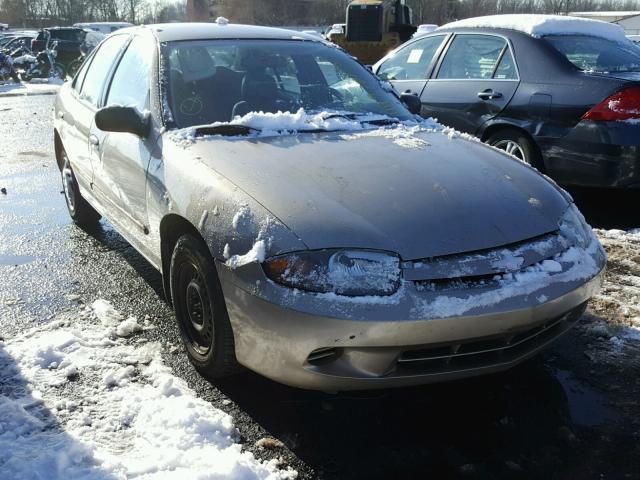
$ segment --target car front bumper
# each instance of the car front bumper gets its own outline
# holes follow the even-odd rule
[[[218,269],[235,338],[236,358],[246,367],[278,382],[301,388],[334,391],[406,386],[452,380],[505,370],[538,352],[568,330],[580,317],[589,298],[599,290],[603,279],[605,258],[603,252],[598,261],[599,273],[587,280],[557,284],[498,302],[490,307],[472,309],[462,315],[440,318],[416,318],[416,309],[406,308],[421,292],[405,291],[397,303],[379,303],[363,301],[343,301],[336,296],[320,296],[296,291],[287,299],[274,301],[252,291],[235,272],[220,263]],[[259,272],[249,272],[248,278],[254,278]],[[268,288],[282,288],[271,283]],[[264,286],[257,281],[258,290]]]

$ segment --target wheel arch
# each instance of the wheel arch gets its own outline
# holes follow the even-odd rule
[[[497,123],[493,123],[486,126],[481,133],[480,138],[482,142],[487,142],[488,139],[499,131],[508,130],[516,131],[528,138],[531,143],[536,150],[542,164],[540,167],[546,170],[545,160],[540,147],[531,133],[525,128],[517,124],[502,122]]]
[[[206,246],[204,239],[200,232],[190,221],[178,214],[171,213],[164,216],[159,225],[161,263],[163,287],[167,301],[172,304],[170,284],[170,268],[173,251],[178,240],[183,235],[190,234],[197,238]]]
[[[54,150],[55,154],[56,162],[60,171],[62,171],[63,164],[62,163],[62,156],[63,146],[62,141],[57,129],[54,129]]]

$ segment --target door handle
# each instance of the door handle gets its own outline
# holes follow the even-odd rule
[[[489,100],[498,99],[502,98],[502,93],[498,92],[495,92],[491,89],[487,89],[477,94],[478,97],[483,100]]]
[[[89,137],[89,141],[92,145],[97,146],[99,145],[99,140],[97,136],[93,134],[92,133]]]

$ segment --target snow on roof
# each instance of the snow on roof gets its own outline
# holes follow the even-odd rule
[[[569,16],[570,15],[595,17],[599,16],[606,17],[625,17],[636,16],[640,15],[640,11],[584,11],[582,12],[570,12]]]
[[[598,20],[568,16],[525,14],[514,14],[510,15],[498,15],[470,18],[446,24],[438,29],[469,28],[496,28],[517,30],[537,38],[548,35],[584,35],[600,37],[614,41],[624,43],[628,42],[623,29],[618,25]]]

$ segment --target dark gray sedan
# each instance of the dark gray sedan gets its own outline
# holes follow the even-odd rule
[[[620,26],[599,21],[560,16],[536,15],[497,15],[463,20],[445,25],[434,32],[403,45],[376,64],[374,71],[391,82],[399,92],[409,91],[421,97],[423,117],[436,117],[442,123],[471,134],[522,159],[563,184],[605,187],[640,188],[640,50],[626,37]]]
[[[62,86],[55,103],[55,148],[70,214],[78,224],[89,226],[105,216],[125,238],[163,274],[166,296],[172,302],[189,358],[206,377],[213,378],[235,372],[241,365],[286,384],[312,389],[341,390],[418,384],[503,370],[536,353],[574,325],[601,281],[606,255],[567,194],[523,162],[412,114],[389,88],[345,53],[313,36],[277,29],[229,25],[221,19],[217,24],[157,25],[122,30],[106,38],[87,60],[73,81]]]

